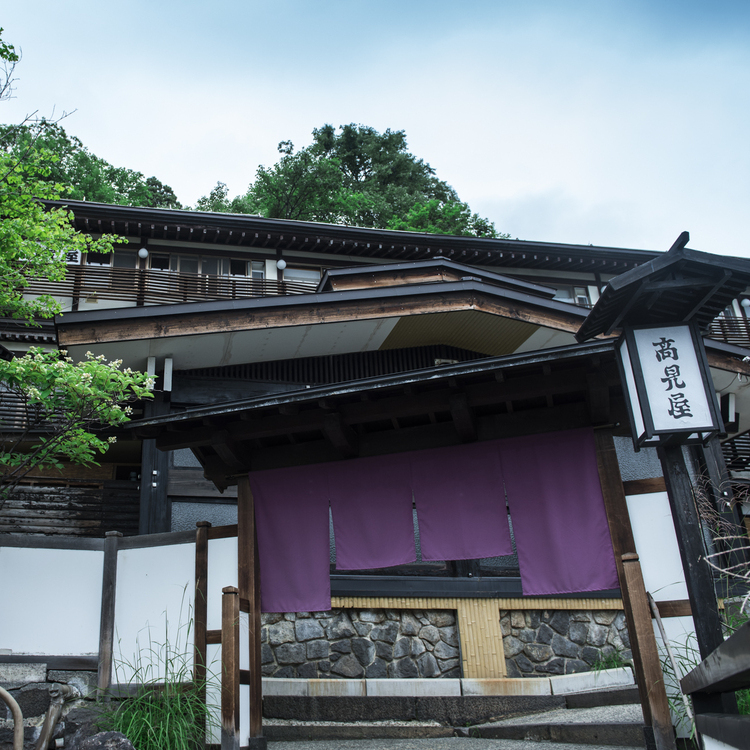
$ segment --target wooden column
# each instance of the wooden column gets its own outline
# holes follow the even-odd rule
[[[208,536],[211,523],[204,521],[196,523],[195,591],[194,604],[194,657],[193,676],[195,688],[204,707],[206,703],[207,641],[208,550]],[[198,719],[202,722],[201,733],[205,733],[205,714]]]
[[[257,532],[255,522],[254,501],[248,477],[240,477],[238,484],[238,572],[239,596],[249,602],[249,611],[248,615],[249,629],[250,724],[249,747],[260,749],[266,748],[266,740],[262,736],[262,700],[260,591],[259,562],[257,544]]]
[[[115,531],[110,531],[105,534],[104,549],[100,625],[97,686],[99,699],[103,697],[109,689],[111,684],[115,616],[118,542],[123,533]]]
[[[225,586],[222,590],[221,681],[221,750],[240,750],[240,682],[239,678],[240,656],[239,631],[239,605],[238,588]]]
[[[685,577],[701,659],[705,659],[724,641],[712,571],[706,562],[701,523],[693,494],[693,487],[685,462],[682,446],[659,446],[658,451],[662,466]],[[696,706],[696,712],[721,711],[728,713],[737,713],[737,707],[733,692],[699,699],[706,705]]]
[[[602,428],[595,431],[598,469],[626,619],[634,665],[645,724],[653,729],[654,739],[658,748],[671,748],[675,746],[667,697],[647,599],[638,562],[638,576],[631,575],[631,586],[626,575],[623,555],[634,555],[638,561],[622,480],[611,430]],[[640,575],[640,587],[635,586]]]
[[[171,512],[167,492],[169,457],[168,453],[157,449],[155,439],[144,439],[142,443],[139,534],[147,534],[167,532],[171,531]],[[164,402],[161,394],[155,394],[153,401],[147,400],[144,405],[144,419],[169,413],[170,408],[169,403]]]
[[[633,626],[631,643],[635,640],[638,644],[643,675],[643,683],[639,682],[639,693],[643,694],[644,688],[647,693],[655,745],[657,749],[676,748],[675,738],[658,650],[654,634],[650,606],[647,598],[638,555],[633,552],[622,554],[623,578],[628,597],[624,600],[626,611],[630,609]]]

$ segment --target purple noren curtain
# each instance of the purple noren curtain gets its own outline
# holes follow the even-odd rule
[[[261,594],[261,609],[265,612],[321,611],[330,609],[328,465],[311,465],[249,473],[250,484],[254,496],[260,564]]]
[[[336,566],[340,571],[386,567],[414,562],[416,558],[413,525],[409,454],[394,454],[340,462],[329,466],[329,485],[336,546]]]
[[[513,554],[509,530],[498,445],[495,441],[430,450],[417,451],[411,454],[412,476],[423,560],[452,560],[473,559]]]
[[[501,458],[519,561],[524,595],[543,595],[584,592],[616,588],[618,581],[598,473],[593,432],[589,428],[500,440]]]

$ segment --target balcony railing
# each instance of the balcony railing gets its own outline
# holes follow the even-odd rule
[[[70,298],[74,309],[81,303],[103,300],[120,301],[133,306],[156,304],[169,304],[215,300],[313,293],[317,286],[316,282],[282,281],[232,276],[215,276],[148,269],[147,270],[89,266],[70,266],[63,281],[33,280],[24,291],[29,295],[46,294],[59,298]]]
[[[708,336],[712,339],[725,343],[735,345],[746,348],[750,348],[750,320],[743,318],[719,317],[714,320],[709,327]]]

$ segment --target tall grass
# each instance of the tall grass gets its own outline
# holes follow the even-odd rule
[[[206,684],[195,684],[192,671],[192,618],[171,632],[169,622],[165,612],[164,638],[154,641],[150,625],[144,628],[148,644],[141,648],[139,638],[133,660],[115,659],[114,672],[116,685],[108,702],[101,704],[102,714],[98,724],[101,729],[122,732],[138,750],[196,750],[203,747],[207,733],[216,721],[217,711],[206,705],[204,698],[206,691],[214,692],[214,679],[208,670]]]

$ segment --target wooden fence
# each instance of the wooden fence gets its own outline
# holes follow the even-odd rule
[[[728,747],[740,750],[750,750],[750,716],[733,714],[723,710],[721,694],[750,687],[750,623],[745,623],[695,668],[681,680],[682,691],[692,697],[697,730],[702,735],[705,750],[717,750]]]

